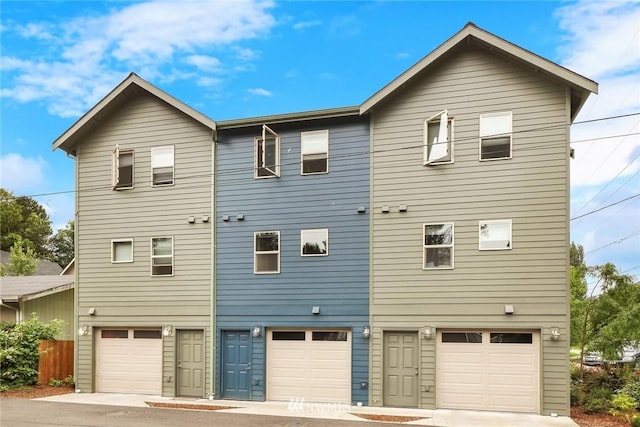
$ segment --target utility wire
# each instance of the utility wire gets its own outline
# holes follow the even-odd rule
[[[576,220],[600,211],[619,204],[632,199],[640,196],[640,193],[634,195],[613,203],[599,208],[576,217],[570,218],[570,221]]]
[[[587,252],[585,252],[585,255],[590,254],[605,248],[614,244],[617,244],[622,242],[630,238],[640,235],[640,231],[639,231],[624,237],[615,241],[609,243],[597,248]]]

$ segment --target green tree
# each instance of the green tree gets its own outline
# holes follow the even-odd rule
[[[10,249],[10,253],[8,261],[6,265],[0,265],[0,276],[27,276],[32,275],[35,273],[37,266],[37,260],[32,248],[23,248],[23,242],[19,237]]]
[[[48,251],[47,244],[52,231],[51,226],[51,222],[45,210],[38,202],[31,198],[26,196],[15,197],[11,192],[0,188],[0,249],[8,251],[18,239],[21,239],[24,247],[32,249],[37,257],[43,259],[48,258]]]
[[[65,228],[60,229],[50,238],[49,243],[50,260],[57,263],[64,268],[74,259],[74,230],[75,228],[74,221],[69,221],[65,227]]]

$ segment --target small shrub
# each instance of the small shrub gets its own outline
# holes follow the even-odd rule
[[[611,407],[611,391],[604,387],[595,387],[589,391],[589,393],[585,395],[583,405],[585,412],[590,414],[599,413],[604,413],[608,412]]]
[[[579,385],[577,384],[571,384],[570,387],[570,402],[571,406],[575,406],[579,404],[582,400],[582,391]]]
[[[51,378],[48,384],[49,386],[56,387],[60,387],[64,384],[63,380],[59,380],[54,378]]]
[[[63,380],[66,385],[70,386],[74,386],[75,384],[75,383],[74,379],[72,375],[69,375]]]
[[[622,388],[618,390],[619,392],[627,395],[634,399],[637,403],[636,408],[640,410],[640,377],[636,377],[629,380]]]
[[[615,395],[611,402],[612,408],[608,411],[613,415],[625,419],[629,424],[631,421],[631,417],[633,414],[637,405],[637,401],[629,395],[622,393],[620,393]]]
[[[631,427],[640,427],[640,416],[634,416],[631,421]]]
[[[626,373],[624,369],[613,367],[604,367],[601,369],[595,369],[584,372],[583,383],[585,389],[589,390],[600,387],[608,389],[612,393],[622,388],[625,384],[625,377]]]

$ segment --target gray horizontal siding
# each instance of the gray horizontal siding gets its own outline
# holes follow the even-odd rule
[[[425,325],[453,328],[514,328],[538,330],[554,326],[561,327],[566,340],[568,304],[567,294],[568,190],[568,101],[564,87],[480,49],[460,48],[423,77],[404,87],[399,94],[373,112],[372,199],[373,232],[372,253],[372,322],[374,326],[372,345],[372,404],[382,404],[382,330],[392,328],[417,330]],[[541,412],[568,414],[568,361],[564,341],[551,343],[543,332],[541,380]],[[512,110],[513,118],[512,160],[479,161],[479,114]],[[445,109],[454,120],[454,164],[423,166],[423,120]],[[454,270],[424,271],[422,224],[453,221],[455,227]],[[478,221],[512,219],[512,249],[507,251],[478,251]],[[421,393],[420,407],[435,407],[435,351],[423,345],[421,356],[421,383],[431,389]],[[514,304],[516,313],[511,316],[504,316],[504,304]],[[409,206],[406,213],[398,213],[400,203]],[[383,205],[391,206],[390,214],[380,213]]]
[[[77,181],[78,195],[77,232],[79,252],[77,258],[79,323],[99,327],[158,327],[169,323],[175,328],[205,329],[211,343],[209,330],[211,287],[211,223],[201,222],[202,215],[214,216],[211,211],[212,199],[212,131],[149,94],[141,93],[131,99],[110,116],[102,119],[102,123],[80,143],[77,152],[78,172]],[[174,145],[175,186],[151,187],[151,147]],[[174,277],[150,277],[151,237],[174,237]],[[116,191],[111,190],[112,170],[112,151],[117,143],[121,150],[134,149],[134,189]],[[80,336],[78,354],[78,386],[86,392],[92,389],[93,361],[94,356],[91,340]],[[163,355],[163,395],[175,394],[174,338],[164,338]],[[133,238],[133,262],[111,264],[111,240]],[[96,316],[87,316],[88,307],[96,307]],[[189,215],[197,218],[195,225],[187,222]]]
[[[248,130],[219,131],[217,145],[216,232],[217,264],[216,278],[217,326],[219,330],[248,329],[257,324],[267,327],[353,327],[352,370],[352,400],[367,403],[367,390],[359,388],[359,382],[368,381],[368,343],[361,335],[362,327],[369,322],[369,156],[369,121],[364,119],[318,121],[271,127],[281,135],[281,173],[279,178],[253,179],[254,137],[260,134],[260,127]],[[302,176],[300,172],[300,131],[329,129],[329,174]],[[280,231],[280,273],[254,275],[254,233],[258,231]],[[300,252],[300,231],[314,228],[329,228],[329,255],[325,257],[301,257]],[[261,379],[260,385],[252,385],[252,400],[265,399],[265,345],[264,336],[253,340],[253,379]],[[312,316],[312,306],[321,306],[321,315]],[[357,214],[358,205],[367,207],[367,214]],[[238,213],[244,214],[245,221],[235,220]],[[230,222],[221,221],[222,215],[230,215]]]

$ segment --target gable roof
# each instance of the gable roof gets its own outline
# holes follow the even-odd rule
[[[53,150],[59,148],[70,154],[75,154],[75,148],[78,141],[87,133],[97,126],[101,120],[110,114],[129,99],[133,95],[143,90],[151,94],[209,128],[215,130],[217,125],[213,120],[178,100],[172,96],[153,85],[132,72],[117,86],[53,142],[52,147]]]
[[[45,260],[37,260],[36,265],[36,269],[33,275],[39,275],[37,276],[47,275],[51,275],[60,274],[63,269],[56,263],[51,261]],[[8,262],[11,253],[3,250],[0,253],[0,264],[6,265]]]
[[[469,22],[465,27],[399,76],[362,103],[360,110],[361,114],[366,113],[380,104],[414,79],[420,75],[462,43],[471,43],[489,50],[555,80],[558,80],[571,88],[571,120],[573,121],[586,100],[590,93],[597,93],[598,89],[597,83],[555,63],[511,43],[484,30]]]
[[[40,294],[47,294],[59,292],[72,288],[74,284],[74,277],[69,275],[47,275],[43,276],[6,276],[0,278],[0,298],[3,303],[8,302],[17,302],[22,299],[31,299],[38,296],[45,296]]]

